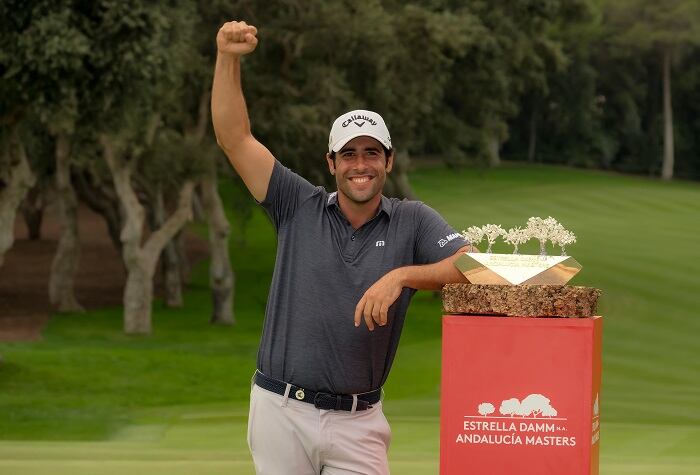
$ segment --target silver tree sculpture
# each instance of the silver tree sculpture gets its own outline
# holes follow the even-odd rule
[[[556,229],[551,238],[552,243],[561,247],[561,256],[567,256],[566,252],[565,247],[576,242],[576,237],[573,232],[567,230],[563,227]]]
[[[528,219],[526,228],[528,233],[535,239],[539,240],[540,244],[540,255],[546,255],[546,244],[548,237],[548,231],[545,224],[543,219],[539,217],[532,217]]]
[[[484,232],[482,228],[477,226],[471,226],[467,229],[462,231],[462,236],[469,242],[471,246],[475,246],[483,240],[484,236]]]
[[[500,236],[504,236],[506,233],[504,229],[500,225],[492,224],[488,224],[482,227],[485,236],[488,242],[488,247],[486,252],[491,254],[492,250],[492,246]]]
[[[519,246],[527,242],[532,237],[529,233],[527,229],[523,229],[520,227],[515,227],[509,229],[506,233],[504,239],[505,242],[514,246],[513,254],[519,254],[518,250]]]
[[[486,253],[491,253],[493,244],[502,236],[505,242],[514,246],[513,254],[519,254],[519,247],[533,237],[540,242],[540,256],[547,256],[546,247],[547,241],[551,241],[555,246],[561,246],[561,256],[567,256],[565,247],[576,242],[575,234],[568,230],[554,218],[550,216],[545,219],[538,217],[528,218],[527,225],[524,229],[518,226],[511,228],[506,232],[500,225],[492,224],[487,224],[481,227],[471,226],[460,233],[472,246],[480,243],[485,237],[489,243]]]

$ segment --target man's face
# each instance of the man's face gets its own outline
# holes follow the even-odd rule
[[[393,154],[387,157],[380,142],[373,138],[365,136],[360,136],[348,142],[336,155],[335,162],[327,155],[327,159],[330,172],[335,175],[338,191],[357,204],[366,203],[370,201],[382,191],[386,178],[386,174],[391,171],[393,163]]]

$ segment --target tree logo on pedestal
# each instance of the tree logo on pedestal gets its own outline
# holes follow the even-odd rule
[[[569,434],[568,421],[567,417],[559,417],[557,409],[551,404],[551,399],[540,393],[533,393],[528,395],[521,400],[515,397],[502,400],[498,409],[498,415],[493,415],[497,409],[493,403],[486,401],[477,404],[477,414],[464,416],[462,432],[457,434],[455,442],[464,444],[515,445],[525,445],[549,447],[574,447],[577,443],[576,437]]]

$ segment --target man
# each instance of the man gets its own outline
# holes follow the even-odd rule
[[[332,126],[326,158],[330,173],[336,177],[337,191],[333,193],[312,185],[280,164],[267,149],[252,136],[241,85],[240,57],[255,50],[257,29],[243,22],[224,23],[217,36],[218,52],[212,92],[212,116],[218,142],[251,193],[270,215],[278,235],[278,248],[251,397],[248,440],[258,474],[331,474],[388,474],[387,452],[390,440],[390,429],[382,411],[381,390],[394,358],[407,307],[415,289],[440,289],[443,284],[466,280],[452,264],[458,253],[466,250],[466,242],[435,212],[421,203],[386,198],[380,193],[395,159],[390,136],[382,117],[372,111],[353,111],[338,118]]]

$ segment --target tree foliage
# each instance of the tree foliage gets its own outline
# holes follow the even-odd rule
[[[569,59],[567,68],[548,77],[553,86],[539,115],[537,160],[610,169],[661,176],[663,167],[668,178],[674,169],[677,176],[697,178],[698,154],[693,137],[698,131],[694,103],[688,99],[694,97],[700,85],[693,73],[691,57],[697,57],[700,19],[700,4],[692,0],[673,0],[666,2],[649,2],[641,0],[597,0],[592,6],[590,18],[564,31],[564,53]],[[514,158],[523,158],[529,138],[528,116],[523,113],[510,124],[513,139],[507,146],[508,154]],[[663,65],[665,56],[669,59],[668,90],[669,112],[672,97],[672,116],[664,112]],[[675,140],[675,165],[667,163],[669,139]]]
[[[224,21],[241,18],[260,27],[260,45],[256,53],[244,61],[244,84],[255,134],[282,160],[320,184],[329,180],[322,159],[329,125],[338,114],[359,106],[379,110],[390,124],[397,148],[418,155],[433,155],[451,164],[493,161],[494,153],[512,159],[529,159],[657,174],[660,164],[662,113],[659,47],[672,45],[675,71],[682,73],[673,89],[678,117],[678,167],[684,175],[695,173],[695,123],[691,100],[697,87],[692,67],[700,39],[699,4],[692,0],[649,2],[638,0],[475,0],[468,2],[452,0],[355,0],[192,1],[172,0],[167,2],[63,0],[56,2],[43,1],[2,3],[0,103],[5,120],[27,111],[30,104],[43,120],[56,124],[85,119],[84,130],[99,128],[121,134],[136,146],[143,140],[125,132],[144,131],[150,113],[161,111],[163,128],[184,131],[193,126],[201,96],[207,92],[215,55],[214,32]]]

